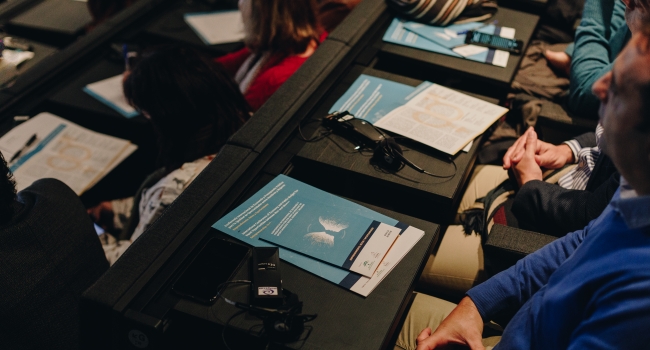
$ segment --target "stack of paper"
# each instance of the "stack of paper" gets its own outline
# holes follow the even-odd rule
[[[128,119],[139,115],[139,112],[137,111],[129,104],[124,96],[123,89],[123,76],[122,74],[87,85],[82,90],[116,111]]]
[[[427,25],[395,18],[384,35],[383,41],[447,55],[489,64],[505,68],[510,54],[506,51],[471,45],[464,44],[466,31],[472,30],[500,36],[506,38],[513,39],[515,34],[514,28],[496,26],[492,24],[488,25],[478,22],[474,22],[440,27]]]
[[[363,296],[367,296],[423,236],[424,232],[349,201],[317,189],[286,176],[279,175],[252,197],[213,225],[216,229],[256,247],[278,246],[282,259]]]
[[[330,113],[337,111],[348,111],[358,118],[366,120],[379,127],[412,139],[454,156],[460,150],[467,151],[471,146],[472,141],[481,134],[498,119],[506,113],[507,109],[429,82],[424,82],[417,87],[412,87],[391,81],[362,74],[330,109]]]
[[[88,130],[66,120],[49,113],[41,113],[11,130],[0,139],[0,150],[7,161],[11,160],[19,152],[19,156],[9,165],[14,175],[18,190],[22,190],[40,178],[55,178],[65,183],[79,195],[94,185],[134,151],[138,148],[128,141]],[[29,142],[33,137],[35,142]],[[27,144],[31,145],[25,148]]]
[[[244,40],[244,28],[240,11],[221,11],[223,12],[199,13],[189,13],[184,15],[185,21],[195,32],[205,44],[210,45],[238,42]]]

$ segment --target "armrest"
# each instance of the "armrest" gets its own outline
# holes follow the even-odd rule
[[[494,224],[485,242],[483,247],[485,266],[486,271],[490,276],[506,269],[513,265],[520,259],[537,250],[556,239],[556,237],[535,232],[498,224]]]

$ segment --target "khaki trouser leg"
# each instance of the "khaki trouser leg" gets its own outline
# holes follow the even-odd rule
[[[401,330],[394,349],[397,350],[415,350],[417,345],[416,342],[417,337],[423,329],[429,327],[434,331],[446,317],[457,305],[434,297],[423,294],[417,293]],[[487,349],[491,349],[500,340],[500,336],[483,338],[483,344]]]

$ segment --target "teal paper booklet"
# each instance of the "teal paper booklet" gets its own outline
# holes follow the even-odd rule
[[[485,25],[479,22],[473,22],[443,27],[432,26],[395,18],[383,37],[384,41],[428,51],[434,52],[502,67],[506,67],[510,53],[502,50],[496,50],[478,46],[464,44],[466,31],[474,30],[513,39],[515,32],[514,28],[496,26],[491,24]]]
[[[367,296],[424,234],[424,232],[357,204],[320,190],[283,175],[279,175],[256,194],[214,224],[213,228],[257,247],[275,246],[269,241],[276,241],[280,245],[280,257],[284,260],[359,294]],[[290,246],[291,250],[282,247]]]
[[[329,113],[337,111],[347,111],[353,114],[357,118],[364,119],[374,124],[394,109],[403,105],[420,92],[424,90],[432,84],[431,82],[424,82],[417,87],[414,87],[392,81],[363,74],[361,74],[345,93],[332,107]]]
[[[93,83],[89,84],[83,88],[83,91],[105,104],[127,118],[131,118],[139,115],[139,112],[130,105],[129,104],[124,96],[122,84],[123,80],[122,74]]]
[[[329,113],[336,111],[348,111],[358,118],[366,120],[373,124],[386,130],[394,132],[450,154],[456,154],[460,149],[467,153],[473,144],[472,140],[486,128],[505,112],[505,108],[499,107],[426,81],[416,87],[406,85],[392,81],[361,74],[346,92],[332,107]],[[419,103],[420,112],[403,113],[402,118],[394,118],[394,111],[403,110],[405,106],[432,94],[439,95],[436,102],[426,101]],[[451,125],[460,123],[462,113],[467,118],[475,118],[469,125]],[[445,135],[455,131],[456,135]]]

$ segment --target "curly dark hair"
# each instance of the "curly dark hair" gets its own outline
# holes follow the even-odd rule
[[[0,180],[0,224],[4,224],[10,221],[13,216],[13,203],[16,197],[16,193],[15,182],[13,178],[13,175],[8,167],[3,155],[0,151],[0,172],[5,175]]]

